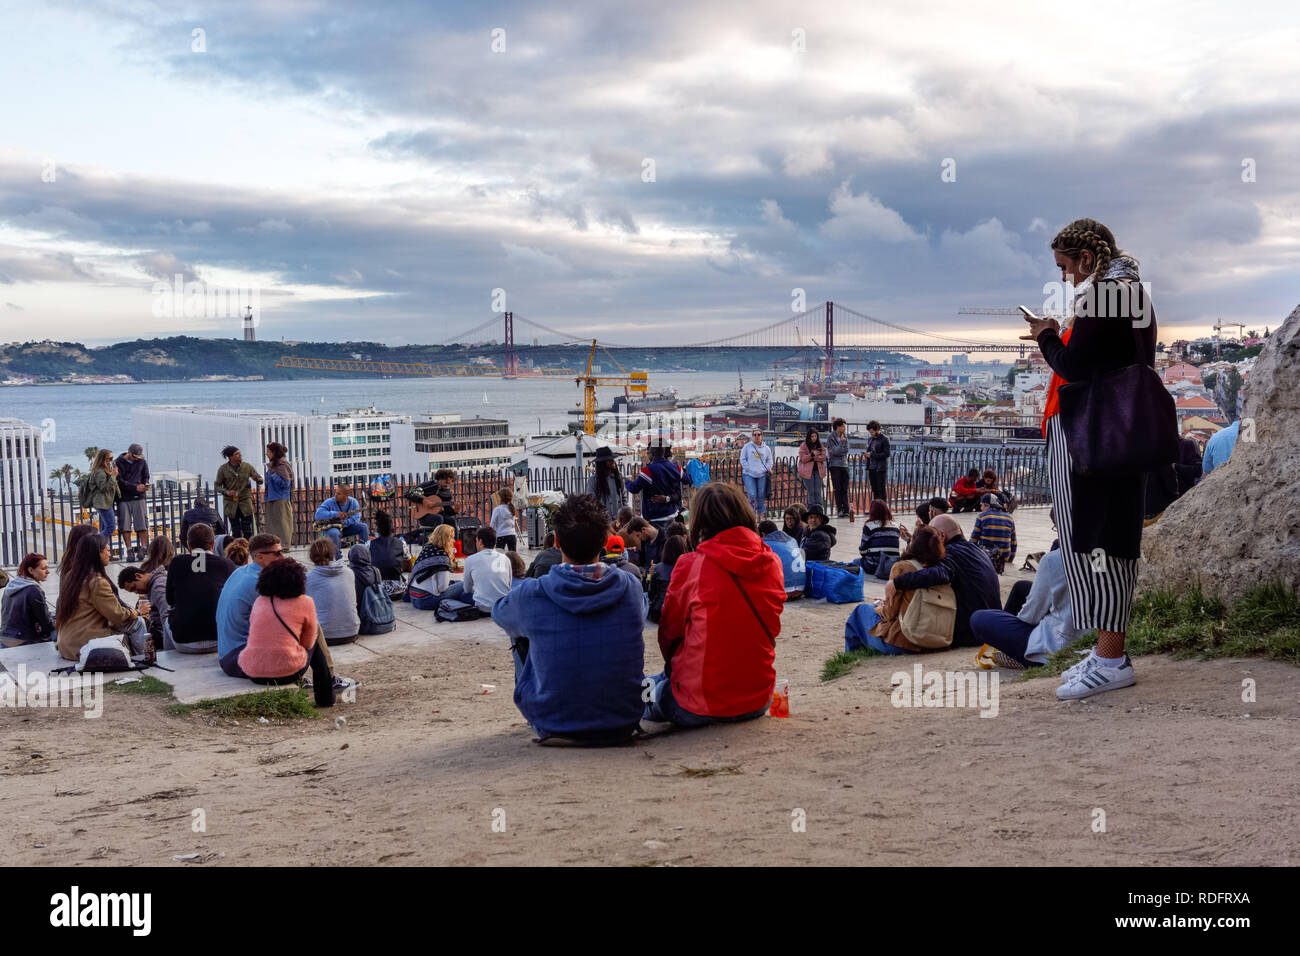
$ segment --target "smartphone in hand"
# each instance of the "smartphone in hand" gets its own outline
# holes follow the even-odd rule
[[[1022,305],[1018,306],[1018,308],[1023,314],[1027,320],[1035,320],[1039,318],[1033,311]]]

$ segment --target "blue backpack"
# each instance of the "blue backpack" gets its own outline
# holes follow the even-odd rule
[[[806,596],[812,598],[823,598],[832,603],[850,603],[862,601],[864,592],[864,574],[861,567],[854,563],[808,561],[807,566],[807,581]]]
[[[687,461],[686,470],[687,476],[694,487],[699,488],[711,481],[711,473],[708,464],[698,459],[691,459]]]

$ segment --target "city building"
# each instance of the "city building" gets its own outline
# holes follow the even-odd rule
[[[35,550],[35,521],[38,508],[44,496],[46,470],[42,428],[14,418],[0,418],[0,565],[15,567],[25,554]]]
[[[328,455],[317,451],[319,468],[313,460],[313,418],[295,413],[261,409],[227,409],[214,406],[176,404],[139,406],[132,409],[132,441],[141,443],[153,472],[193,473],[210,484],[223,461],[220,450],[229,444],[240,448],[246,459],[260,472],[265,468],[265,447],[273,440],[288,447],[288,459],[299,477],[307,481],[315,475],[328,477]]]
[[[313,433],[313,465],[318,472],[324,470],[322,477],[359,484],[385,474],[424,474],[429,468],[429,459],[417,449],[417,431],[410,416],[383,412],[371,406],[313,418],[319,425],[319,433]]]
[[[1200,369],[1196,366],[1183,362],[1179,362],[1170,365],[1161,372],[1161,376],[1167,385],[1180,381],[1187,381],[1198,385],[1202,384],[1202,377]]]
[[[508,420],[479,418],[464,420],[456,413],[437,414],[430,413],[413,421],[410,426],[412,430],[411,444],[421,461],[420,470],[433,471],[442,467],[459,468],[491,467],[508,465],[525,450],[523,445],[511,443]],[[393,431],[396,443],[398,431]],[[400,431],[404,435],[404,426]]]

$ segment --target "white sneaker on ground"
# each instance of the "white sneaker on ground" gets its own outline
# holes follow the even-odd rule
[[[1089,649],[1078,662],[1065,670],[1059,675],[1062,683],[1068,682],[1073,676],[1081,671],[1084,667],[1095,655],[1095,649]]]
[[[1096,694],[1135,685],[1135,675],[1129,657],[1126,653],[1123,662],[1119,667],[1111,667],[1103,664],[1092,654],[1071,677],[1058,688],[1057,695],[1059,700],[1073,700],[1085,698]]]

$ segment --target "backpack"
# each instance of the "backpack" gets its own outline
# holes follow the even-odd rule
[[[943,584],[915,591],[900,621],[900,626],[905,637],[915,645],[928,649],[948,648],[952,642],[956,616],[956,596],[951,584]]]
[[[474,604],[452,599],[440,601],[436,611],[436,616],[438,620],[446,622],[461,622],[474,620],[488,615]]]
[[[82,647],[77,664],[51,670],[50,674],[68,674],[73,672],[104,673],[124,671],[137,671],[154,668],[170,671],[173,669],[164,667],[151,660],[144,660],[138,663],[133,661],[127,637],[119,635],[111,635],[105,637],[91,639]]]
[[[92,508],[92,494],[89,484],[89,475],[85,474],[78,478],[75,483],[77,487],[78,499],[78,504],[80,508],[88,510]]]
[[[387,633],[396,627],[394,608],[391,599],[380,584],[370,584],[364,589],[359,610],[363,633],[374,634]]]

